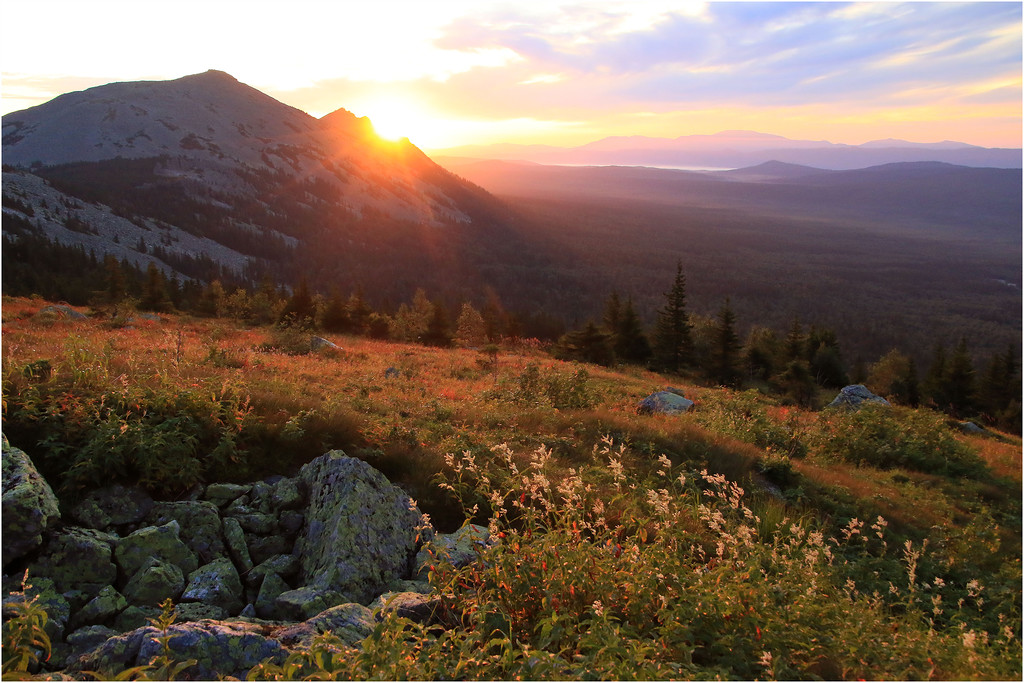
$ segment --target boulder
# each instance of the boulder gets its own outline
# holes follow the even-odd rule
[[[297,576],[301,568],[298,558],[293,555],[280,554],[272,556],[255,567],[244,576],[247,586],[254,587],[261,586],[264,577],[270,574],[276,574],[285,579]]]
[[[292,510],[300,508],[305,504],[305,499],[296,480],[289,478],[284,478],[274,484],[270,496],[270,501],[274,510]]]
[[[956,423],[958,428],[965,433],[972,434],[982,434],[987,433],[987,430],[971,421],[965,421]]]
[[[481,551],[493,545],[489,529],[480,525],[468,524],[451,534],[438,534],[426,550],[432,552],[434,557],[448,560],[454,567],[463,567],[477,559]],[[417,570],[421,569],[424,563],[428,563],[431,559],[430,554],[422,551],[417,557]]]
[[[108,530],[113,527],[140,523],[155,505],[152,499],[146,492],[136,488],[129,488],[119,485],[114,485],[92,491],[73,507],[70,514],[73,519],[83,525],[95,529]]]
[[[230,616],[229,612],[218,606],[192,602],[181,602],[175,606],[175,621],[182,622],[208,620],[221,620]]]
[[[253,604],[256,616],[263,619],[274,619],[279,615],[276,604],[277,598],[286,592],[290,591],[291,587],[277,574],[273,573],[264,576],[259,592]]]
[[[246,544],[246,536],[240,525],[236,519],[231,517],[226,517],[222,519],[225,543],[230,557],[243,574],[248,572],[253,569],[253,563]]]
[[[247,546],[252,560],[254,564],[258,564],[278,555],[291,554],[294,549],[294,543],[282,536],[276,534],[269,536],[265,536],[247,535]]]
[[[163,562],[176,565],[183,573],[189,573],[198,568],[198,562],[195,555],[180,538],[180,524],[176,521],[171,521],[160,526],[148,526],[134,532],[118,542],[114,555],[118,565],[126,576],[132,576],[151,559],[157,559]]]
[[[20,584],[14,586],[14,580],[4,582],[3,611],[3,618],[5,622],[15,614],[15,604],[34,599],[38,605],[42,607],[49,617],[44,629],[53,642],[62,640],[70,619],[71,607],[67,599],[57,589],[53,581],[47,578],[30,576],[23,588]]]
[[[301,559],[302,583],[324,590],[337,591],[365,604],[381,594],[392,580],[411,576],[416,555],[421,543],[433,538],[433,529],[407,494],[366,463],[347,456],[342,451],[332,451],[301,467],[299,478],[308,495],[305,526],[295,545],[295,553]]]
[[[304,586],[296,589],[285,591],[279,594],[274,602],[273,612],[278,619],[290,621],[303,621],[331,607],[351,601],[339,592],[328,589],[322,589],[308,586]]]
[[[112,544],[118,541],[115,536],[99,531],[77,527],[68,527],[49,538],[32,564],[32,571],[35,576],[50,577],[62,593],[74,590],[81,590],[88,594],[95,595],[105,586],[114,584],[117,577],[117,568],[112,560]]]
[[[213,483],[206,487],[203,497],[203,499],[214,504],[218,507],[223,507],[249,492],[251,485],[242,485],[227,483]]]
[[[150,624],[152,620],[158,618],[162,614],[162,610],[157,607],[150,607],[133,605],[129,605],[114,620],[113,627],[117,632],[122,633],[144,627]]]
[[[333,350],[342,350],[339,346],[328,340],[317,336],[313,336],[310,341],[310,350],[314,352],[321,351],[326,349]]]
[[[110,621],[128,606],[127,599],[112,586],[108,585],[101,589],[99,593],[77,612],[71,620],[70,626],[75,629],[82,625],[101,624]]]
[[[228,614],[237,614],[244,606],[242,585],[237,571],[233,563],[228,558],[219,558],[201,567],[189,574],[187,584],[181,596],[182,602],[198,602],[221,608]]]
[[[347,603],[332,607],[300,623],[284,628],[275,635],[283,644],[295,648],[307,648],[315,636],[322,633],[329,632],[338,637],[346,644],[354,647],[371,634],[374,627],[373,613],[370,609],[357,603]]]
[[[441,607],[441,600],[436,594],[432,595],[413,592],[382,593],[369,607],[374,611],[377,620],[380,621],[392,615],[423,624],[429,624],[438,622],[438,614]]]
[[[134,605],[155,607],[168,598],[176,601],[185,587],[185,579],[181,569],[178,565],[150,557],[129,580],[123,591],[125,598]]]
[[[654,414],[677,415],[689,411],[694,405],[693,401],[682,396],[678,391],[671,388],[668,390],[656,392],[643,399],[637,406],[637,413],[650,415]]]
[[[182,501],[157,503],[147,518],[148,524],[161,525],[176,520],[180,526],[180,538],[195,554],[200,564],[206,564],[219,557],[226,557],[226,550],[223,543],[221,518],[217,506],[209,501]]]
[[[4,568],[11,562],[40,547],[43,542],[43,533],[54,525],[60,518],[57,499],[49,485],[35,467],[28,455],[22,450],[12,447],[4,436],[2,440],[2,526],[2,561]]]
[[[836,398],[827,406],[831,408],[857,409],[866,403],[875,404],[885,406],[892,405],[885,399],[872,393],[864,385],[849,385],[842,388]]]
[[[78,629],[67,636],[66,641],[70,647],[64,658],[66,662],[72,662],[84,654],[91,651],[104,643],[109,639],[118,635],[117,631],[106,626],[95,624],[91,624]]]
[[[194,659],[198,662],[179,674],[183,680],[217,680],[226,677],[245,680],[249,670],[266,660],[280,664],[289,654],[278,640],[265,636],[261,625],[232,621],[200,621],[174,624],[167,631],[172,656],[179,661]],[[148,664],[153,658],[162,654],[162,644],[156,639],[164,634],[150,625],[110,639],[94,650],[81,657],[70,666],[67,673],[93,671],[114,673],[133,667]]]
[[[56,305],[48,305],[38,311],[33,317],[37,319],[56,319],[85,320],[89,317],[65,304],[58,304]]]

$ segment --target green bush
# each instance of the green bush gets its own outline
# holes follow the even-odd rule
[[[775,454],[790,457],[802,457],[808,452],[802,431],[794,417],[784,423],[775,420],[768,416],[766,399],[754,388],[743,392],[721,391],[702,401],[692,418],[704,428],[731,436]]]
[[[855,411],[831,410],[821,413],[814,438],[818,454],[856,464],[869,465],[882,469],[901,468],[951,476],[978,476],[985,472],[985,464],[972,449],[957,439],[945,423],[945,418],[927,411],[867,404]]]

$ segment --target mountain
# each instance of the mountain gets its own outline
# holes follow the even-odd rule
[[[739,169],[774,161],[834,170],[847,170],[890,163],[936,161],[975,167],[1022,168],[1021,149],[990,149],[949,141],[938,143],[912,143],[895,139],[873,141],[860,145],[837,144],[825,141],[796,140],[760,132],[732,130],[709,135],[690,135],[671,138],[636,136],[607,138],[576,147],[564,148],[529,146],[469,146],[433,151],[433,155],[528,161],[547,164],[582,165],[627,165],[690,169]]]
[[[100,258],[109,253],[143,267],[153,261],[169,275],[250,285],[266,278],[291,285],[304,277],[351,290],[362,285],[381,297],[407,298],[416,285],[458,290],[516,279],[505,256],[525,249],[506,227],[508,208],[481,189],[438,166],[407,140],[388,142],[376,135],[370,121],[340,109],[319,119],[280,102],[222,72],[212,71],[168,81],[115,83],[59,96],[48,103],[3,116],[4,237],[13,241],[21,232],[80,247]]]

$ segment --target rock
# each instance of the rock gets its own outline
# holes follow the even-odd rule
[[[265,576],[272,574],[276,574],[285,579],[296,576],[301,568],[298,558],[293,555],[278,554],[268,558],[245,575],[245,583],[252,587],[260,586]]]
[[[264,619],[273,619],[277,617],[278,613],[276,605],[277,598],[282,594],[291,590],[291,588],[278,574],[273,573],[265,575],[258,594],[253,604],[257,616]]]
[[[273,487],[270,496],[270,501],[274,510],[293,510],[304,506],[305,500],[298,483],[295,479],[285,478],[277,482]]]
[[[114,620],[113,627],[117,632],[122,633],[134,630],[149,625],[151,620],[160,616],[162,612],[161,608],[132,605],[128,605]]]
[[[333,606],[351,601],[336,591],[320,589],[308,586],[304,586],[296,589],[282,592],[274,601],[274,612],[280,620],[303,621]]]
[[[219,558],[201,567],[189,574],[187,584],[181,596],[182,602],[200,602],[207,605],[219,607],[229,614],[237,614],[245,604],[242,598],[243,590],[239,576],[233,563],[228,558]]]
[[[250,534],[263,536],[273,534],[277,529],[277,519],[274,515],[255,512],[245,514],[232,515],[244,531]]]
[[[384,377],[387,379],[396,379],[400,377],[400,372],[397,368],[393,367],[389,367],[385,370]]]
[[[637,406],[637,413],[650,415],[654,414],[677,415],[689,411],[695,405],[693,401],[682,396],[677,389],[656,392],[643,399]]]
[[[112,560],[112,546],[117,540],[116,536],[95,530],[76,527],[68,527],[48,540],[32,564],[32,570],[36,576],[44,576],[53,579],[58,591],[65,592],[78,589],[92,595],[96,594],[105,586],[114,584],[117,577],[117,568]]]
[[[99,624],[110,621],[128,606],[127,599],[112,586],[106,586],[80,610],[73,617],[70,624],[71,628],[77,628],[82,625]]]
[[[192,602],[181,602],[175,606],[175,618],[177,622],[182,622],[206,620],[221,620],[230,616],[229,612],[218,606]]]
[[[33,317],[36,319],[54,319],[85,320],[89,317],[65,304],[59,304],[57,305],[49,305],[39,310]]]
[[[245,534],[237,520],[231,517],[226,517],[222,519],[225,541],[229,555],[242,574],[249,572],[254,566],[246,544],[246,539]]]
[[[65,657],[66,662],[72,661],[101,645],[109,639],[118,635],[117,631],[106,626],[94,624],[82,627],[67,636],[66,641],[70,647],[68,653]]]
[[[178,661],[196,659],[197,663],[181,672],[180,677],[186,680],[218,680],[224,676],[245,680],[250,669],[266,660],[280,664],[289,654],[278,640],[265,636],[261,625],[235,621],[200,621],[171,625],[167,632],[172,656]],[[163,634],[155,627],[145,627],[108,640],[73,663],[67,673],[90,671],[117,672],[133,667],[147,664],[155,657],[162,654],[162,644],[156,639]]]
[[[11,562],[40,547],[43,542],[43,533],[54,525],[60,518],[57,499],[49,485],[35,467],[28,455],[22,450],[12,447],[4,436],[2,440],[2,537],[2,561],[4,568]]]
[[[126,576],[132,576],[151,559],[155,559],[178,566],[183,574],[192,572],[199,566],[195,555],[180,538],[180,524],[176,521],[171,521],[160,526],[148,526],[134,532],[118,542],[114,555],[118,565]]]
[[[350,646],[356,646],[373,632],[374,625],[373,614],[370,609],[357,603],[348,603],[332,607],[300,623],[280,631],[275,635],[283,644],[297,649],[308,647],[315,636],[321,633],[330,632]]]
[[[200,564],[206,564],[219,557],[226,557],[226,551],[222,538],[222,529],[220,513],[216,505],[207,501],[157,502],[147,519],[148,523],[156,525],[165,524],[173,520],[179,523],[181,532],[180,537],[196,556]]]
[[[205,490],[203,498],[207,501],[212,503],[218,507],[223,507],[249,492],[251,485],[240,485],[228,483],[212,483]]]
[[[366,463],[346,456],[340,451],[333,451],[315,459],[301,468],[299,478],[308,493],[306,523],[295,545],[295,554],[300,558],[303,584],[342,593],[361,603],[367,603],[382,593],[391,580],[409,577],[420,544],[433,538],[433,530],[407,494]]]
[[[239,614],[239,617],[249,619],[254,619],[258,618],[254,605],[252,603],[248,603],[242,610]]]
[[[300,512],[293,510],[285,510],[280,513],[278,521],[279,527],[282,533],[294,536],[298,534],[301,529],[305,519],[304,515]]]
[[[441,599],[436,595],[431,595],[412,592],[384,593],[369,606],[374,612],[377,620],[380,621],[392,615],[423,624],[437,623],[438,619],[438,612],[441,606]]]
[[[268,559],[278,555],[291,554],[294,549],[294,543],[280,535],[266,536],[261,536],[249,535],[247,538],[247,545],[252,559],[255,564],[261,563]]]
[[[68,601],[57,589],[53,581],[47,578],[30,576],[23,590],[21,585],[8,585],[5,580],[3,602],[3,618],[5,622],[9,618],[15,614],[14,604],[35,598],[37,604],[45,610],[48,616],[48,620],[44,628],[51,641],[61,641],[70,621],[71,607]]]
[[[334,350],[342,350],[339,346],[328,340],[321,337],[313,336],[310,341],[310,350],[315,352],[327,349]]]
[[[70,512],[71,518],[83,525],[95,529],[108,530],[112,527],[140,523],[153,507],[154,503],[151,497],[141,489],[129,488],[119,485],[115,485],[91,491]]]
[[[479,552],[493,545],[489,529],[480,525],[468,524],[451,534],[438,534],[432,542],[417,555],[417,572],[421,570],[424,564],[430,564],[436,559],[447,559],[454,567],[463,567],[476,560],[479,556]]]
[[[146,562],[129,580],[123,591],[124,595],[130,603],[142,606],[157,606],[167,598],[177,600],[185,586],[185,580],[181,568],[175,564],[150,557]]]
[[[966,421],[964,422],[958,422],[957,427],[962,431],[966,433],[977,434],[983,434],[987,432],[986,430],[975,423],[970,421]]]
[[[887,400],[872,393],[864,385],[849,385],[842,388],[837,396],[827,407],[834,408],[840,407],[848,409],[858,409],[863,403],[869,403],[887,406],[891,405]]]

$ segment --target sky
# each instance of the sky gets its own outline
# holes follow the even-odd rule
[[[0,103],[3,114],[39,104],[60,94],[116,81],[165,80],[217,68],[281,101],[319,117],[341,107],[370,118],[382,135],[407,137],[425,150],[497,142],[574,146],[614,135],[670,137],[748,129],[792,138],[854,144],[892,137],[921,143],[954,140],[990,147],[1022,146],[1022,6],[1021,2],[910,3],[617,1],[363,0],[25,0],[0,4]]]

